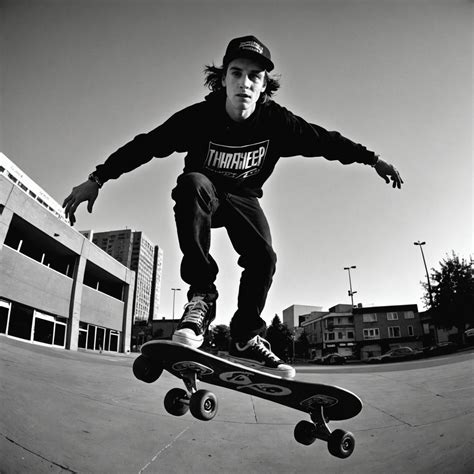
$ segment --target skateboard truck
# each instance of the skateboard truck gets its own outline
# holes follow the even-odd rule
[[[331,436],[331,432],[327,424],[328,420],[324,417],[323,408],[321,405],[315,412],[310,412],[311,419],[316,427],[317,438],[323,440],[327,442]]]
[[[214,418],[217,413],[218,404],[217,398],[212,392],[205,390],[197,390],[197,383],[198,375],[203,373],[204,366],[200,366],[197,363],[195,368],[188,367],[180,370],[180,375],[188,391],[178,388],[171,389],[166,395],[164,401],[164,405],[167,412],[175,416],[182,416],[189,410],[194,417],[200,420],[208,421]],[[140,355],[135,361],[133,365],[133,372],[138,379],[148,383],[152,383],[160,377],[164,368],[146,356]]]
[[[324,416],[324,406],[318,406],[315,410],[310,412],[312,423],[307,421],[300,421],[296,426],[294,432],[295,439],[300,443],[306,445],[312,444],[317,438],[327,442],[329,452],[334,456],[341,458],[346,458],[350,456],[354,450],[355,446],[355,439],[352,433],[339,429],[337,429],[331,432],[327,424],[330,420]]]
[[[191,395],[197,392],[197,375],[196,371],[190,370],[186,370],[181,373],[181,378],[182,378],[187,390]]]

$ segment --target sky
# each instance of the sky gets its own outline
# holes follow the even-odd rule
[[[278,256],[277,270],[263,315],[267,322],[293,304],[320,306],[325,309],[340,303],[350,304],[347,266],[357,266],[351,273],[355,302],[365,306],[413,304],[424,310],[422,281],[427,281],[420,251],[412,242],[422,240],[428,268],[434,268],[453,251],[467,259],[473,254],[473,229],[472,85],[473,3],[466,0],[436,0],[228,1],[0,0],[0,150],[59,202],[115,150],[138,134],[152,130],[178,110],[202,100],[208,92],[203,85],[203,66],[210,63],[220,65],[228,42],[234,37],[253,34],[269,47],[282,85],[274,100],[305,119],[361,143],[397,167],[405,183],[401,191],[390,188],[370,167],[357,164],[346,166],[320,158],[297,157],[281,160],[265,187],[261,202],[271,226],[274,248]],[[91,215],[83,204],[76,214],[78,230],[102,231],[129,228],[143,232],[165,252],[160,316],[172,317],[173,288],[182,288],[176,295],[176,317],[180,316],[187,288],[179,276],[180,258],[170,194],[184,163],[184,154],[175,154],[165,159],[157,159],[103,187]],[[217,284],[220,293],[217,322],[227,324],[235,311],[240,271],[236,256],[224,229],[213,230],[211,251],[220,268]]]

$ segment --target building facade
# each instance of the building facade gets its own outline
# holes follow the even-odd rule
[[[423,345],[424,332],[417,306],[417,304],[411,305],[399,305],[378,307],[358,308],[354,308],[353,312],[354,316],[354,327],[356,340],[358,341],[358,349],[360,353],[360,358],[363,360],[369,357],[380,355],[393,348],[404,346],[421,349]]]
[[[324,356],[331,353],[335,353],[363,360],[373,356],[380,355],[395,347],[407,346],[422,349],[424,336],[417,305],[403,305],[363,308],[341,304],[333,307],[326,313],[311,313],[307,315],[301,325],[309,342],[311,358]]]
[[[95,246],[67,223],[60,206],[6,157],[0,153],[0,334],[35,343],[74,350],[82,349],[124,352],[130,349],[132,298],[135,277],[133,272]]]
[[[322,307],[318,306],[302,305],[293,305],[283,310],[283,323],[291,330],[300,327],[303,322],[309,315],[311,313],[317,312],[322,310]]]
[[[354,356],[356,343],[355,338],[354,321],[351,305],[339,304],[329,309],[329,312],[314,312],[310,314],[302,324],[302,326],[306,334],[310,347],[311,358],[320,357],[329,353],[338,353],[345,356]]]
[[[83,235],[87,235],[92,242],[115,259],[136,273],[133,301],[133,322],[150,321],[158,317],[160,303],[161,285],[163,266],[163,250],[149,240],[143,232],[125,229],[121,230],[102,232],[83,231]]]

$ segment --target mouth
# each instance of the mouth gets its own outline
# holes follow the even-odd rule
[[[251,96],[248,94],[241,93],[236,95],[238,96],[236,97],[239,97],[245,99],[251,99]]]

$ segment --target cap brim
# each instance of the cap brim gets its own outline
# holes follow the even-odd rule
[[[231,61],[240,58],[246,58],[251,59],[261,64],[266,71],[270,72],[274,69],[274,65],[272,61],[257,53],[250,51],[238,51],[240,52],[225,56],[223,62],[226,67]]]

